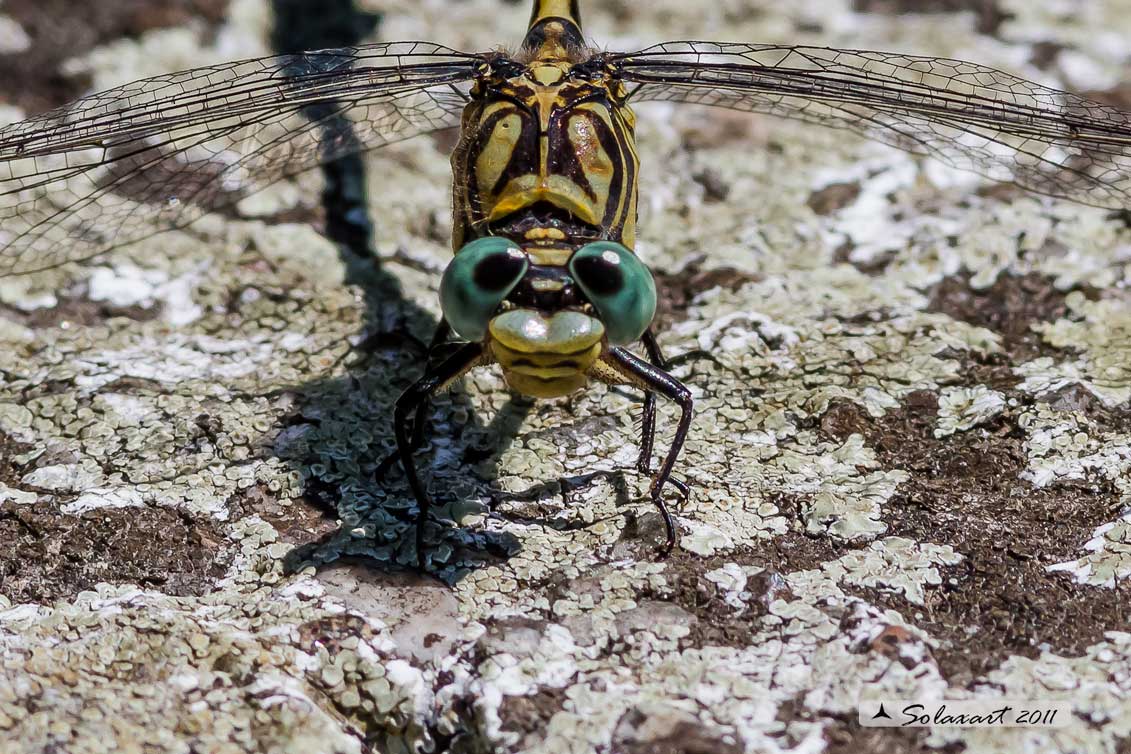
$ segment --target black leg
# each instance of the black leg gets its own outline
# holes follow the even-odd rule
[[[451,329],[445,319],[441,319],[426,350],[426,373],[436,362],[435,357],[441,346],[444,345],[451,333]],[[419,449],[424,443],[425,414],[429,405],[427,401],[423,401],[417,406],[412,425],[412,434],[413,450]],[[373,477],[375,481],[381,480],[399,457],[398,451],[393,451],[380,462],[374,472]]]
[[[441,318],[434,333],[427,352],[427,367],[431,368],[436,362],[437,353],[442,345],[446,342],[452,331],[445,319]],[[417,451],[424,443],[425,416],[429,403],[425,401],[418,406],[413,422],[413,449]]]
[[[653,391],[645,389],[644,394],[644,405],[643,409],[640,453],[637,464],[637,469],[641,472],[646,474],[651,473],[651,458],[654,447],[656,416],[656,397]],[[641,339],[651,364],[661,369],[666,369],[666,363],[654,334],[649,327],[643,335]]]
[[[640,453],[636,468],[642,473],[651,474],[651,458],[654,447],[656,416],[656,392],[645,388]],[[650,362],[654,366],[665,371],[669,368],[669,363],[663,354],[652,330],[648,328],[641,338]],[[678,489],[682,498],[686,501],[690,494],[688,486],[679,480],[672,478],[668,482]]]
[[[424,537],[431,501],[417,473],[413,457],[415,432],[410,419],[413,415],[420,416],[421,406],[426,405],[430,397],[442,389],[481,361],[483,350],[481,343],[466,344],[438,365],[429,366],[424,376],[402,394],[396,403],[394,413],[394,431],[401,464],[418,505],[416,525],[416,538],[418,565],[425,571]],[[422,423],[418,418],[417,425]]]
[[[663,370],[644,361],[624,349],[614,348],[606,353],[604,360],[624,378],[648,391],[662,395],[676,402],[681,407],[681,414],[672,443],[659,470],[652,482],[649,493],[664,521],[667,537],[666,544],[662,551],[663,555],[669,553],[675,544],[676,536],[675,524],[663,500],[663,491],[670,478],[672,470],[688,434],[691,422],[693,402],[690,391],[681,383]]]

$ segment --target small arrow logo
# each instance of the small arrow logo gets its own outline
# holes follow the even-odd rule
[[[878,712],[874,715],[872,717],[873,720],[878,719],[892,719],[890,715],[886,711],[882,702],[881,703]]]

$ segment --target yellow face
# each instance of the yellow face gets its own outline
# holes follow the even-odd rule
[[[537,398],[553,398],[567,395],[583,387],[587,381],[586,374],[602,353],[605,330],[600,321],[581,312],[565,311],[546,313],[525,309],[516,309],[494,318],[489,325],[492,355],[502,368],[508,384],[516,391]]]
[[[599,239],[618,241],[631,248],[635,240],[638,162],[634,142],[634,115],[624,102],[620,86],[601,77],[585,78],[570,75],[572,64],[565,61],[533,62],[519,75],[486,85],[464,112],[460,142],[452,157],[455,184],[453,245],[457,250],[470,240],[488,235],[504,235],[526,245],[560,248]]]

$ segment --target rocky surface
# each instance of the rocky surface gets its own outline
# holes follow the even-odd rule
[[[320,233],[320,175],[303,176],[181,232],[165,234],[102,261],[0,282],[0,741],[4,752],[918,752],[1122,752],[1131,736],[1131,641],[1126,580],[1131,571],[1131,299],[1131,236],[1126,215],[1036,198],[838,133],[739,114],[651,104],[639,108],[643,171],[640,251],[664,287],[661,342],[696,395],[696,420],[677,472],[695,491],[679,512],[681,544],[666,561],[653,556],[660,526],[635,471],[640,396],[599,386],[562,402],[530,403],[509,395],[495,370],[479,370],[435,404],[425,473],[446,524],[430,529],[432,578],[412,572],[411,497],[399,472],[376,482],[373,470],[391,449],[391,402],[418,372],[418,345],[437,318],[436,287],[448,253],[449,134],[394,145],[366,159],[379,270],[340,251]],[[670,38],[787,41],[953,55],[1118,101],[1126,92],[1131,16],[1127,2],[675,2],[586,4],[586,28],[599,44],[623,50]],[[129,3],[82,32],[61,25],[54,49],[34,46],[49,3],[0,4],[0,67],[0,117],[9,122],[85,88],[270,51],[271,19],[265,1]],[[865,730],[855,721],[859,699],[938,696],[1069,699],[1073,724],[1057,730]],[[475,50],[518,40],[529,12],[525,2],[369,2],[382,39],[430,39]],[[662,406],[660,448],[675,422]]]

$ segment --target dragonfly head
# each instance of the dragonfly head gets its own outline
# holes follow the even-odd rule
[[[598,241],[576,248],[565,265],[538,264],[516,242],[500,237],[487,237],[470,242],[459,251],[442,278],[440,295],[443,314],[458,336],[471,342],[486,342],[513,389],[535,397],[559,397],[585,386],[587,372],[608,346],[627,345],[639,339],[654,317],[657,299],[654,281],[646,266],[627,248],[612,241]]]

